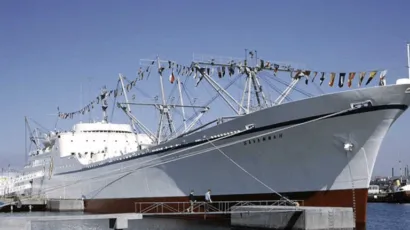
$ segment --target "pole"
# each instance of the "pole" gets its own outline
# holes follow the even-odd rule
[[[408,72],[408,76],[410,80],[410,42],[408,42],[407,45],[407,56],[408,66],[407,64]]]

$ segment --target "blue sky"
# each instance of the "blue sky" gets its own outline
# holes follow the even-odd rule
[[[24,158],[24,115],[29,116],[48,128],[53,128],[57,105],[63,111],[73,112],[97,96],[100,87],[106,84],[108,88],[115,88],[119,72],[134,79],[142,58],[152,58],[157,55],[186,64],[190,63],[193,53],[243,57],[245,48],[257,50],[265,59],[302,63],[308,67],[326,71],[364,71],[383,68],[388,68],[387,82],[392,84],[399,77],[407,76],[405,42],[410,39],[408,16],[410,2],[403,0],[389,2],[381,1],[318,1],[183,1],[78,1],[10,1],[0,1],[0,102],[2,106],[0,120],[3,129],[0,133],[0,166],[20,165]],[[398,166],[399,153],[404,164],[410,164],[407,136],[410,115],[406,112],[391,129],[384,142],[377,161],[374,174],[390,174],[391,167]],[[147,84],[142,88],[152,95],[159,88],[157,83]],[[212,95],[197,88],[193,89],[201,100]],[[72,125],[73,121],[65,121],[60,124],[66,128]],[[147,120],[151,118],[143,111],[139,114]],[[322,89],[329,92],[328,86],[324,83]],[[102,117],[98,110],[91,115]],[[118,119],[126,120],[124,116],[118,115]]]

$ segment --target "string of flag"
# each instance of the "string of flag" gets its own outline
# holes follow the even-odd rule
[[[361,87],[367,74],[368,78],[365,85],[368,85],[375,77],[379,72],[379,85],[382,86],[387,84],[385,78],[388,70],[377,70],[357,72],[330,72],[294,69],[289,66],[284,66],[260,59],[258,66],[252,68],[258,71],[265,70],[273,71],[275,77],[279,69],[290,72],[291,72],[293,78],[305,78],[305,82],[307,85],[309,81],[314,82],[316,78],[319,78],[320,84],[321,86],[326,79],[329,78],[328,86],[333,87],[335,83],[336,76],[339,76],[338,86],[341,88],[345,85],[346,76],[347,78],[347,86],[350,88],[356,76],[359,78],[358,87]],[[58,117],[62,119],[72,119],[74,116],[82,114],[83,115],[89,113],[96,105],[101,104],[103,108],[107,108],[106,99],[122,96],[124,92],[122,88],[118,89],[106,90],[81,109],[77,111],[61,113],[58,106]],[[247,69],[247,60],[237,63],[233,61],[224,66],[216,66],[203,68],[204,72],[209,76],[213,76],[215,74],[220,78],[227,76],[233,76],[236,74],[243,74]],[[176,79],[175,75],[187,77],[192,76],[196,80],[198,75],[198,70],[190,65],[190,67],[176,63],[172,61],[167,61],[167,64],[158,69],[158,73],[162,74],[166,69],[170,70],[169,81],[172,85]],[[146,67],[139,67],[136,78],[125,85],[125,90],[128,92],[134,88],[137,82],[148,78],[155,61],[153,61]],[[211,62],[211,66],[215,63]],[[134,94],[132,98],[136,98]]]
[[[106,90],[85,106],[81,109],[77,111],[71,112],[60,112],[59,106],[57,107],[58,113],[58,117],[61,119],[73,119],[77,115],[84,115],[91,112],[91,111],[96,105],[101,104],[104,110],[109,106],[106,103],[106,99],[111,98],[115,98],[119,96],[122,96],[124,92],[122,88],[116,89]],[[169,79],[172,84],[175,80],[175,76],[174,72],[181,76],[192,76],[194,72],[194,68],[185,66],[168,60],[166,67],[162,67],[157,71],[161,74],[166,68],[172,70]],[[137,70],[137,75],[135,79],[126,84],[124,87],[127,92],[131,91],[135,86],[137,82],[146,79],[150,76],[152,67],[156,61],[152,61],[147,67],[140,67],[138,71]],[[131,96],[134,100],[135,95]]]
[[[367,74],[368,76],[367,80],[365,85],[368,85],[375,77],[379,72],[379,86],[383,86],[386,85],[386,79],[387,70],[377,70],[357,72],[342,72],[338,73],[334,72],[327,72],[313,71],[307,70],[303,71],[301,70],[293,71],[294,74],[293,77],[296,78],[306,77],[305,82],[307,85],[310,77],[312,83],[318,75],[320,83],[321,86],[328,75],[329,81],[328,85],[333,88],[337,74],[339,77],[338,85],[341,89],[344,86],[346,77],[347,77],[347,85],[349,88],[352,87],[352,83],[357,75],[359,79],[358,83],[358,87],[361,87]]]

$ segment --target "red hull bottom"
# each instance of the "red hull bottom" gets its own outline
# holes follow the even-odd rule
[[[336,190],[328,191],[306,192],[283,193],[281,194],[292,200],[301,200],[304,202],[299,205],[310,206],[333,207],[353,207],[353,200],[355,200],[356,219],[356,227],[361,228],[365,226],[367,205],[368,191],[367,189],[355,189],[354,192],[351,190]],[[187,202],[189,197],[162,197],[160,198],[132,198],[110,199],[99,199],[85,200],[85,211],[92,213],[121,213],[134,212],[136,211],[135,202]],[[212,195],[212,201],[236,201],[277,200],[281,198],[274,194],[247,194],[245,195]],[[203,196],[198,196],[196,201],[202,201],[204,200]]]

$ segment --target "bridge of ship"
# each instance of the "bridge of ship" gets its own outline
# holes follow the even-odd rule
[[[142,216],[175,215],[196,215],[201,214],[208,215],[212,214],[219,215],[228,215],[233,213],[270,212],[281,211],[279,212],[290,211],[294,211],[299,209],[299,206],[303,206],[303,200],[294,200],[290,202],[286,200],[256,200],[254,201],[215,201],[211,203],[204,202],[202,201],[193,203],[193,212],[188,211],[191,206],[191,202],[135,202],[135,212],[144,215]],[[263,206],[264,208],[252,211],[238,209],[245,206]],[[286,209],[280,209],[277,207],[286,207]]]

